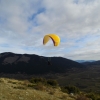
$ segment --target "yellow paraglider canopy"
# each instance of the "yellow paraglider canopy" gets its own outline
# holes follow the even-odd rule
[[[54,34],[48,34],[46,35],[45,35],[43,39],[43,43],[44,45],[51,39],[52,39],[54,46],[58,46],[60,43],[60,39],[58,35]]]

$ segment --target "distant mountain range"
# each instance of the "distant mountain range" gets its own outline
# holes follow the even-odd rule
[[[95,62],[97,60],[76,60],[76,62],[80,63],[89,62]]]
[[[9,52],[4,52],[6,53],[1,53],[0,56],[0,73],[15,73],[13,74],[19,73],[34,74],[38,74],[53,73],[65,73],[69,71],[70,70],[83,70],[85,67],[86,66],[79,63],[72,60],[60,57],[51,57],[51,61],[49,61],[53,64],[52,65],[48,65],[48,57],[45,57],[33,54],[17,54]]]
[[[100,67],[100,60],[96,61],[90,62],[85,62],[81,63],[81,64],[89,66],[90,65],[99,65]]]

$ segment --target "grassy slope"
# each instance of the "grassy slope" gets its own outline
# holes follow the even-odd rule
[[[44,86],[44,88],[42,85],[42,88],[40,84],[39,89],[39,90],[33,88],[31,83],[30,82],[26,80],[27,81],[20,81],[13,79],[4,78],[0,78],[0,100],[75,100],[74,98],[76,97],[72,97],[66,93],[64,93],[59,89],[61,88],[54,88],[56,89],[49,87],[48,88]]]

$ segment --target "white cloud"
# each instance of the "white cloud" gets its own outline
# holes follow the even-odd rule
[[[40,55],[51,56],[57,56],[69,57],[72,59],[89,59],[93,58],[96,59],[100,59],[95,53],[99,54],[100,48],[100,41],[99,37],[100,31],[100,15],[99,11],[100,7],[100,0],[62,0],[64,1],[58,0],[8,0],[1,0],[0,3],[0,44],[2,45],[7,44],[11,47],[0,47],[0,52],[11,51],[11,52],[24,53],[35,53]],[[51,41],[47,44],[44,46],[42,43],[44,35],[50,33],[56,33],[60,36],[61,40],[60,46],[57,49],[52,46],[52,41]],[[94,55],[93,56],[93,57],[90,56]]]

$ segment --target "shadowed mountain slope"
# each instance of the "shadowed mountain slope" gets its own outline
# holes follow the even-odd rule
[[[74,61],[60,57],[51,57],[51,61],[52,65],[48,65],[48,58],[46,57],[40,56],[33,54],[16,54],[8,52],[4,53],[1,53],[0,56],[0,73],[12,73],[10,74],[15,73],[13,74],[19,73],[34,74],[39,74],[54,73],[65,73],[70,70],[77,70],[75,69],[79,70],[77,69],[81,70],[82,68],[82,71],[85,67],[85,66]]]

